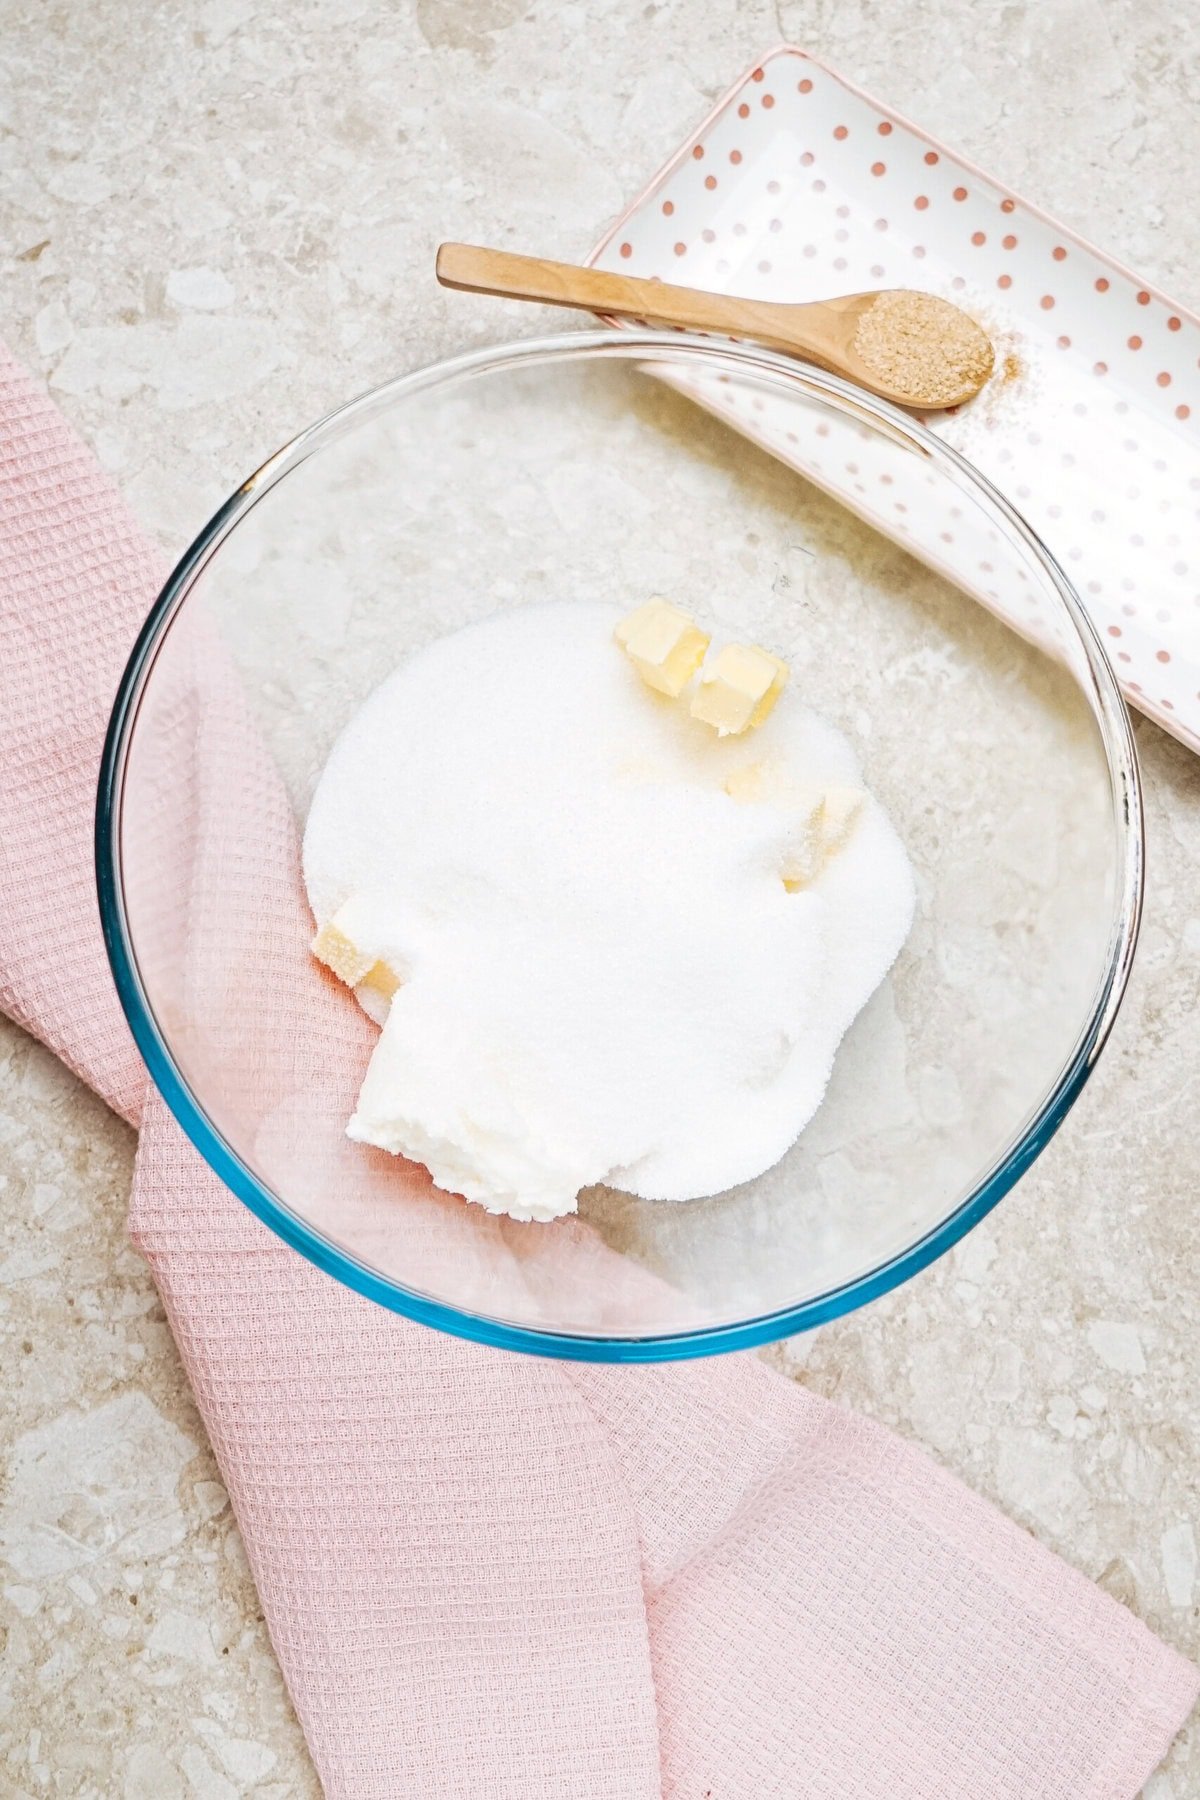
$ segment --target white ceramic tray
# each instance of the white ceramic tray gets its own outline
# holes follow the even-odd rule
[[[608,233],[592,258],[601,266],[729,293],[797,300],[886,286],[919,286],[954,298],[979,318],[999,348],[998,374],[971,405],[926,421],[1011,497],[1072,577],[1104,638],[1129,700],[1195,750],[1200,744],[1200,320],[801,50],[782,46],[744,75]],[[1022,630],[1022,595],[997,588],[986,549],[956,518],[929,518],[929,496],[896,487],[894,458],[875,472],[852,439],[796,449],[763,411],[742,418],[715,391],[704,398],[743,430]]]

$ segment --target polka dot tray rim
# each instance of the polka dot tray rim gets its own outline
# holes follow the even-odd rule
[[[799,46],[780,45],[746,70],[607,232],[589,260],[601,266],[759,298],[802,300],[872,287],[915,286],[946,293],[976,315],[997,343],[999,375],[970,406],[925,420],[1007,493],[1067,570],[1098,628],[1128,700],[1193,749],[1200,750],[1200,553],[1195,551],[1200,505],[1200,318]],[[901,528],[852,481],[804,465],[763,422],[748,418],[737,426],[1020,628],[1006,598],[921,548],[942,534]]]

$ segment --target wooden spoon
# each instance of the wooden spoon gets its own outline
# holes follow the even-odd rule
[[[466,244],[443,243],[437,252],[437,279],[447,287],[588,310],[603,315],[644,320],[754,340],[770,348],[803,357],[895,403],[925,411],[960,405],[974,396],[993,373],[994,349],[983,330],[963,310],[933,295],[902,289],[856,294],[819,302],[796,304],[739,298]]]

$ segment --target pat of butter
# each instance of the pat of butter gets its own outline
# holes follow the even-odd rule
[[[758,647],[733,644],[722,649],[710,667],[705,669],[691,703],[692,716],[716,728],[720,736],[735,735],[760,726],[768,716],[787,682],[789,671],[783,660]]]
[[[318,931],[311,945],[312,954],[347,985],[353,987],[366,986],[387,999],[392,998],[401,984],[400,978],[390,966],[371,952],[360,949],[353,935],[355,904],[351,898]]]
[[[373,967],[376,959],[372,955],[362,952],[348,935],[338,924],[335,918],[320,928],[311,945],[313,955],[333,972],[341,981],[353,987],[363,980]]]
[[[615,630],[615,638],[648,686],[671,698],[676,698],[696,673],[707,651],[710,639],[689,615],[662,598],[656,596],[622,620]]]
[[[821,828],[824,809],[824,793],[818,789],[808,789],[794,797],[794,818],[782,870],[783,885],[790,892],[797,892],[808,886],[818,875],[825,859]]]
[[[377,960],[368,971],[359,985],[369,988],[385,999],[392,999],[402,984],[399,975],[383,960]]]
[[[861,813],[866,796],[860,789],[840,785],[827,788],[824,793],[819,825],[822,842],[827,854],[841,848],[848,839]]]
[[[798,804],[794,835],[785,857],[782,872],[783,885],[790,892],[801,891],[812,883],[830,860],[847,842],[862,810],[865,797],[861,790],[836,784],[823,791],[806,794]]]

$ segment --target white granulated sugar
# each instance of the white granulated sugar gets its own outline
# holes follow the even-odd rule
[[[650,1200],[681,1200],[714,1194],[756,1176],[780,1159],[819,1105],[840,1039],[898,954],[913,918],[914,884],[905,851],[881,808],[868,797],[849,840],[805,891],[788,892],[780,873],[797,833],[797,787],[861,784],[852,748],[789,687],[761,729],[726,741],[645,686],[612,640],[620,609],[566,602],[515,609],[439,640],[410,658],[363,704],[335,745],[314,796],[304,841],[304,875],[319,924],[355,896],[358,947],[390,963],[404,982],[391,1004],[360,988],[362,1003],[384,1020],[348,1135],[424,1163],[439,1186],[514,1217],[544,1219],[574,1210],[579,1189],[602,1181]],[[724,790],[731,773],[759,764],[762,798],[738,802]]]

